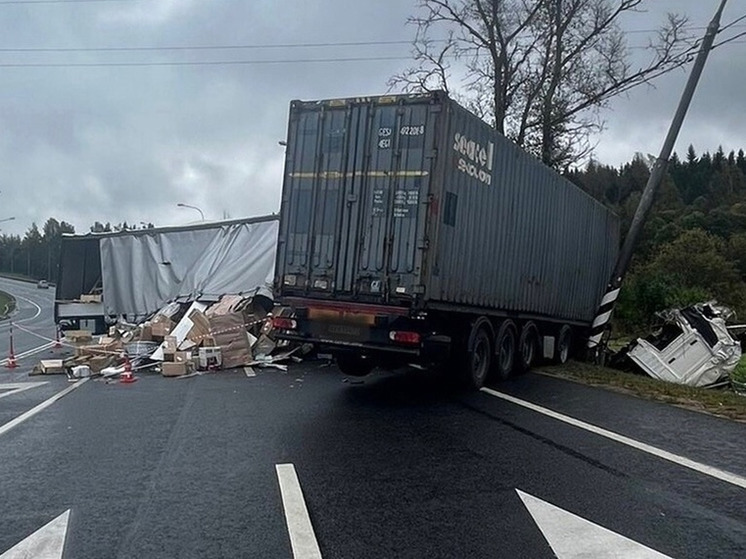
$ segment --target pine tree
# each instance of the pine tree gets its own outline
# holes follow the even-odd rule
[[[740,149],[736,160],[736,164],[741,171],[746,175],[746,156],[743,149]]]
[[[715,170],[720,171],[723,169],[725,162],[725,153],[721,144],[713,157],[713,166]]]
[[[690,144],[687,151],[687,162],[690,167],[696,164],[697,162],[697,156],[694,148],[692,144]]]

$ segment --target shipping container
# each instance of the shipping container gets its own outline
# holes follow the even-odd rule
[[[509,374],[500,367],[520,362],[520,352],[530,349],[551,354],[562,341],[559,330],[574,331],[576,340],[592,320],[614,264],[619,242],[619,222],[612,212],[445,95],[433,93],[291,103],[287,139],[275,287],[281,299],[296,307],[297,319],[284,335],[316,342],[338,351],[345,369],[366,372],[374,364],[427,359],[428,339],[447,351],[437,356],[460,354],[471,360],[475,338],[485,342],[501,377]],[[512,355],[501,355],[500,344],[512,345]]]

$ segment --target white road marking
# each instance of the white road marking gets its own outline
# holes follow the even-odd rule
[[[0,559],[62,559],[67,531],[69,522],[70,510],[68,510],[32,534],[1,555]]]
[[[742,488],[746,489],[746,478],[718,468],[707,465],[630,438],[540,406],[524,400],[487,388],[480,389],[490,395],[507,401],[568,424],[631,447],[676,464]]]
[[[516,491],[558,559],[671,559],[670,557],[558,507],[519,490]]]
[[[47,380],[42,382],[36,382],[14,383],[0,383],[0,399],[26,390],[47,384]]]
[[[0,427],[0,436],[3,435],[12,429],[45,409],[89,380],[86,378],[78,381],[74,384],[61,391],[43,402]]]
[[[14,295],[15,299],[20,299],[36,307],[36,314],[33,316],[18,320],[12,322],[16,323],[20,323],[27,322],[36,318],[41,314],[42,310],[40,306],[36,303],[29,299],[25,297]]]
[[[276,468],[291,545],[294,559],[321,559],[321,555],[309,516],[296,472],[293,464],[277,464]]]
[[[49,342],[37,347],[15,355],[16,360],[34,355],[42,352],[52,347],[55,342]],[[8,363],[8,358],[4,358],[6,359],[0,360],[0,366],[4,366]]]

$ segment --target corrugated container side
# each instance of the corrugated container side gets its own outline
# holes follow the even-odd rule
[[[277,264],[280,295],[405,304],[418,298],[422,304],[458,305],[534,315],[590,323],[614,264],[619,240],[618,220],[610,211],[445,96],[435,93],[310,102],[292,102],[290,115]]]
[[[612,269],[619,241],[618,220],[609,210],[452,101],[448,106],[449,132],[439,155],[448,159],[440,187],[441,211],[432,259],[431,280],[427,293],[429,300],[589,322],[592,318]]]

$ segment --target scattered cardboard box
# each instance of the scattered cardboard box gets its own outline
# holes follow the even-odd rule
[[[163,322],[155,323],[151,324],[151,328],[150,332],[151,338],[157,341],[162,339],[170,334],[173,328],[173,324],[169,319],[165,319],[169,322]]]
[[[141,327],[140,336],[140,341],[153,341],[153,330],[152,325],[145,324]]]
[[[104,369],[111,366],[115,363],[119,363],[119,358],[113,355],[103,355],[101,356],[95,356],[88,359],[85,363],[90,369],[94,373],[100,373]]]
[[[208,319],[220,315],[229,314],[235,311],[237,306],[239,306],[246,298],[239,295],[223,295],[218,302],[211,306],[205,313]]]
[[[50,360],[40,360],[40,366],[41,374],[66,374],[66,369],[64,365],[64,361],[61,359],[54,359]]]
[[[192,321],[192,327],[186,336],[188,340],[199,346],[206,338],[210,336],[210,323],[204,313],[198,309],[194,309],[188,314],[188,318]]]
[[[192,303],[192,304],[186,314],[172,330],[170,334],[176,337],[177,343],[177,348],[186,338],[194,326],[194,322],[189,317],[190,313],[196,309],[202,312],[208,307],[204,304],[196,301]],[[163,352],[163,344],[152,354],[151,359],[158,361],[162,361],[164,357]]]
[[[193,361],[192,352],[190,351],[176,351],[173,356],[173,361],[177,363],[190,363]]]
[[[162,376],[167,377],[174,377],[181,376],[187,374],[188,367],[186,362],[163,362],[161,365],[161,372]]]
[[[92,332],[85,330],[65,330],[64,333],[65,341],[76,344],[81,343],[88,342],[92,341]]]
[[[222,355],[220,347],[203,347],[198,349],[198,370],[207,370],[222,367]]]
[[[243,313],[230,313],[226,314],[213,316],[210,320],[210,334],[220,348],[223,368],[227,369],[244,366],[252,361],[252,354],[248,339],[245,333],[245,326]]]
[[[254,343],[253,350],[257,357],[270,355],[274,351],[277,346],[277,344],[266,335],[263,334],[255,344]]]
[[[174,361],[174,357],[178,350],[177,344],[177,340],[175,336],[168,335],[164,339],[162,346],[163,360],[172,362]]]

